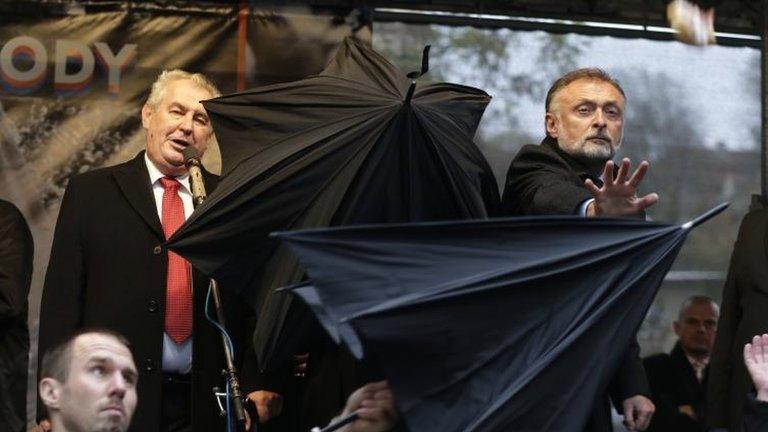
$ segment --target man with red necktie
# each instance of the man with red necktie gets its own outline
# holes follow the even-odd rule
[[[146,150],[126,163],[77,175],[71,179],[61,204],[41,304],[39,352],[43,352],[82,328],[99,327],[122,333],[132,342],[139,374],[138,405],[130,430],[143,432],[207,430],[224,430],[211,388],[224,386],[220,373],[225,364],[219,332],[205,319],[204,308],[208,280],[181,257],[161,246],[184,222],[193,210],[189,176],[181,152],[190,145],[203,154],[213,133],[209,119],[200,101],[219,96],[217,88],[203,75],[174,70],[163,72],[154,84],[142,112],[142,124],[146,132]],[[239,342],[249,342],[246,303],[224,288],[222,292],[228,328],[235,341],[239,363],[247,363],[249,367],[241,367],[241,385],[247,395],[253,388],[253,350]],[[203,176],[208,189],[215,187],[216,177],[205,171]],[[280,396],[267,392],[253,394],[276,399]]]

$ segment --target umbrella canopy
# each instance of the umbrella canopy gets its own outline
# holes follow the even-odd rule
[[[630,220],[565,217],[503,219],[473,222],[435,223],[341,228],[277,234],[294,250],[310,275],[309,284],[293,290],[304,299],[333,338],[344,343],[358,358],[372,353],[392,385],[397,403],[411,431],[581,431],[598,396],[603,393],[691,227],[725,209],[724,205],[683,226]]]
[[[304,273],[290,253],[267,235],[272,231],[351,224],[484,218],[499,205],[498,190],[487,162],[472,141],[477,126],[490,97],[482,90],[451,84],[417,85],[369,47],[353,39],[346,39],[323,73],[297,82],[273,85],[204,102],[222,151],[222,177],[217,187],[167,244],[202,271],[219,280],[223,289],[236,289],[247,293],[259,313],[254,343],[263,369],[279,347],[289,355],[291,341],[281,341],[284,328],[292,296],[274,292],[274,289],[301,281]]]

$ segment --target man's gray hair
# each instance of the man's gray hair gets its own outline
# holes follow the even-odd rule
[[[720,313],[720,309],[718,303],[711,298],[707,296],[703,295],[693,295],[685,300],[682,304],[679,310],[678,316],[678,320],[682,320],[684,311],[693,304],[706,303],[710,304],[718,318]]]
[[[552,103],[557,93],[571,83],[578,80],[587,79],[603,81],[610,84],[615,87],[626,101],[626,95],[618,81],[603,70],[599,68],[581,68],[569,72],[559,78],[553,83],[548,92],[545,101],[545,112],[551,112]]]
[[[163,99],[169,83],[181,80],[189,80],[210,93],[212,98],[220,96],[221,93],[212,81],[200,73],[192,73],[179,69],[164,70],[158,77],[152,86],[151,91],[146,103],[150,108],[154,108],[158,106]]]

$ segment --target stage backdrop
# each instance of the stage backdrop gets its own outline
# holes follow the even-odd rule
[[[32,346],[31,365],[36,364],[36,341],[40,293],[48,260],[53,231],[61,197],[69,179],[75,174],[123,162],[135,156],[144,146],[144,132],[140,120],[140,109],[148,94],[149,86],[163,69],[180,68],[205,74],[215,81],[224,94],[263,84],[295,80],[320,71],[343,38],[352,35],[370,42],[370,23],[364,11],[345,9],[328,10],[308,9],[252,9],[245,5],[225,6],[198,4],[172,8],[151,3],[78,7],[24,2],[1,6],[0,23],[0,197],[15,203],[28,219],[35,241],[35,269],[29,303]],[[218,172],[220,165],[218,147],[212,144],[203,162],[211,171]],[[32,419],[34,379],[31,366],[28,413]]]

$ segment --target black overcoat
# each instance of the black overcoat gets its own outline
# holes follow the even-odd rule
[[[162,359],[166,281],[167,253],[163,247],[164,237],[157,211],[143,152],[132,160],[116,166],[92,171],[72,177],[61,204],[42,296],[39,345],[41,352],[66,338],[78,329],[94,327],[111,329],[125,335],[130,342],[139,373],[138,392],[138,405],[129,431],[140,432],[158,432],[160,423]],[[193,330],[192,423],[195,431],[224,430],[213,397],[212,386],[224,387],[220,372],[224,365],[222,344],[218,333],[204,317],[204,304],[208,283],[204,276],[195,270],[193,280],[194,318]],[[238,353],[245,353],[251,362],[253,350],[237,342],[249,340],[248,312],[244,303],[223,286],[222,293],[227,315],[227,325],[232,333]],[[208,190],[215,188],[216,176],[205,172],[204,177]],[[251,388],[244,378],[243,386],[246,391]]]
[[[652,399],[656,408],[647,432],[664,432],[668,431],[689,432],[705,432],[704,419],[706,404],[705,392],[708,372],[705,368],[704,378],[701,383],[697,378],[695,372],[678,341],[669,354],[663,353],[650,356],[643,361],[652,393]],[[692,407],[697,417],[694,419],[680,412],[678,407],[688,405]]]
[[[29,340],[29,334],[27,325],[28,307],[27,297],[30,289],[34,248],[31,232],[23,216],[14,205],[6,201],[0,200],[0,430],[18,432],[26,429],[26,398]]]
[[[509,216],[536,215],[576,215],[580,204],[592,197],[583,182],[588,178],[599,184],[603,184],[594,174],[588,171],[586,166],[559,149],[555,139],[547,136],[540,145],[524,145],[513,160],[508,170],[502,202],[502,214]],[[622,401],[631,396],[642,395],[650,398],[650,390],[639,354],[639,344],[633,339],[621,364],[612,379],[607,391],[617,410],[622,412]],[[595,409],[586,429],[592,431],[604,431],[612,429],[608,397],[595,401]]]
[[[760,208],[749,212],[742,221],[732,255],[727,278],[723,290],[721,312],[713,352],[709,366],[709,378],[707,391],[708,411],[708,424],[712,427],[728,428],[733,431],[741,431],[744,404],[752,385],[743,360],[743,348],[746,343],[751,342],[753,336],[768,332],[768,232],[766,228],[768,221],[768,209]]]

